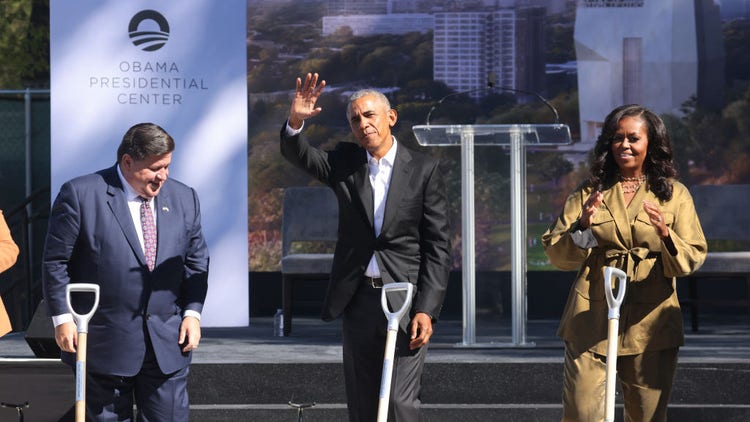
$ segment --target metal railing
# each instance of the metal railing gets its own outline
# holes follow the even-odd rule
[[[0,95],[22,95],[24,102],[24,130],[25,152],[25,193],[27,197],[31,195],[32,191],[31,183],[32,179],[31,170],[32,172],[32,159],[33,149],[31,144],[32,132],[32,114],[31,109],[32,97],[35,95],[50,95],[50,89],[26,89],[22,90],[0,90]]]
[[[37,304],[41,298],[40,280],[36,280],[34,275],[35,255],[33,247],[33,224],[38,221],[48,219],[50,207],[49,202],[49,187],[44,187],[32,193],[20,204],[4,213],[12,234],[20,230],[21,236],[14,236],[14,240],[19,247],[19,258],[14,268],[15,278],[11,272],[10,282],[4,284],[0,294],[10,294],[15,298],[23,298],[22,304],[15,301],[7,305],[10,314],[22,319],[15,324],[25,328],[31,320]],[[46,198],[38,209],[32,209],[34,200]],[[20,272],[21,276],[17,276]]]
[[[50,89],[28,89],[0,90],[0,185],[4,186],[0,194],[0,206],[11,230],[12,235],[20,250],[17,263],[1,275],[0,292],[3,297],[15,331],[24,330],[31,321],[37,304],[41,299],[41,288],[39,264],[50,204],[49,187],[49,132],[48,128],[50,117],[48,111]]]

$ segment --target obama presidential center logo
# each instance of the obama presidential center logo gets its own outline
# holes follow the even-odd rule
[[[170,31],[168,22],[164,16],[155,10],[142,10],[133,16],[129,23],[128,31],[130,39],[135,46],[145,51],[154,51],[158,50],[164,46],[169,38]]]
[[[117,104],[124,106],[182,106],[191,101],[196,102],[205,100],[204,94],[208,93],[210,82],[206,75],[208,71],[199,65],[204,61],[201,56],[180,57],[182,61],[170,56],[169,48],[162,49],[168,41],[179,45],[180,37],[174,37],[170,40],[170,26],[165,16],[154,10],[141,10],[130,18],[128,28],[131,42],[139,51],[130,51],[133,57],[115,57],[116,61],[96,70],[89,75],[88,88],[105,94],[109,93]],[[185,25],[176,19],[172,21],[176,28]],[[156,53],[143,55],[142,51],[150,53]],[[198,49],[195,54],[203,52]],[[128,19],[125,15],[123,23]]]

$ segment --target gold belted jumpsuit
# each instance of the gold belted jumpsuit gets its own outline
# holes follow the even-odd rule
[[[557,334],[566,342],[566,347],[577,353],[590,352],[605,357],[607,350],[608,309],[603,286],[603,267],[613,266],[625,271],[628,277],[626,296],[620,310],[618,345],[618,356],[637,355],[649,351],[676,349],[684,343],[683,321],[676,291],[676,277],[685,276],[699,268],[706,256],[707,246],[692,199],[686,187],[677,181],[673,181],[673,198],[663,203],[644,184],[636,193],[628,207],[625,202],[620,182],[603,192],[603,202],[591,219],[589,238],[594,240],[582,246],[576,235],[583,205],[593,191],[582,187],[569,196],[559,217],[541,238],[549,261],[558,269],[578,272],[568,297]],[[643,208],[643,200],[658,204],[669,230],[669,239],[664,241],[658,236]]]

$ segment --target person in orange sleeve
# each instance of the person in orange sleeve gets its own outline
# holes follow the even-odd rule
[[[16,262],[19,251],[18,247],[13,240],[8,226],[1,211],[0,212],[0,272],[2,272],[13,266]],[[0,299],[0,337],[12,330],[10,321],[1,298]]]

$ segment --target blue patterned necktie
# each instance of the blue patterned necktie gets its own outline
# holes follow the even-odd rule
[[[142,202],[140,208],[140,217],[143,234],[144,244],[144,253],[147,265],[151,272],[154,268],[156,255],[157,235],[153,214],[148,199],[144,198],[140,198]]]

